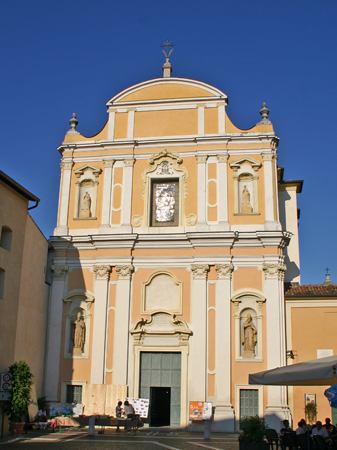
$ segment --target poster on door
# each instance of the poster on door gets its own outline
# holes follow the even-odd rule
[[[190,402],[189,415],[189,420],[194,421],[211,420],[212,416],[212,403],[210,402],[204,402],[192,401]]]
[[[133,407],[136,415],[137,413],[141,418],[145,419],[148,417],[149,403],[149,399],[145,399],[128,398],[124,399],[127,400]]]

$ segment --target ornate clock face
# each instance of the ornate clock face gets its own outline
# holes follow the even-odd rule
[[[155,189],[155,220],[158,222],[174,222],[175,205],[176,191],[176,184],[171,184],[163,183],[161,184],[157,183]]]

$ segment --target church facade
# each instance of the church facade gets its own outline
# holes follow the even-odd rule
[[[213,431],[233,431],[239,429],[240,418],[257,413],[265,417],[271,427],[278,429],[280,420],[290,417],[286,388],[248,386],[248,374],[286,364],[284,282],[299,281],[299,261],[296,196],[301,187],[301,182],[288,182],[283,179],[283,170],[277,167],[277,148],[279,140],[268,117],[269,111],[264,103],[260,112],[262,119],[250,130],[240,130],[230,120],[226,111],[228,100],[226,94],[214,87],[200,81],[171,77],[171,67],[167,60],[163,77],[143,82],[122,91],[107,102],[108,121],[95,137],[86,138],[76,130],[78,123],[75,114],[70,121],[71,127],[59,149],[62,156],[57,226],[51,239],[55,252],[52,268],[53,282],[51,287],[46,368],[46,396],[51,401],[69,401],[82,398],[89,384],[127,386],[128,397],[150,398],[150,425],[188,426],[197,429],[198,425],[189,423],[189,401],[211,401],[214,409]],[[169,412],[164,418],[159,411],[164,409]]]

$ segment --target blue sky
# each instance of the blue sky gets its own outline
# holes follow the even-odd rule
[[[303,191],[299,196],[301,269],[302,285],[324,282],[325,267],[330,267],[331,279],[337,282],[337,260],[336,144],[335,140],[337,93],[337,1],[327,0],[323,2],[308,0],[259,2],[255,0],[219,1],[179,0],[164,1],[62,0],[1,0],[0,5],[0,168],[41,199],[40,205],[30,213],[45,235],[50,237],[56,224],[60,167],[60,154],[56,151],[69,127],[69,120],[74,111],[79,121],[78,130],[87,137],[96,134],[104,125],[107,119],[105,103],[122,89],[145,80],[162,76],[163,55],[160,46],[168,37],[176,45],[171,57],[173,76],[197,79],[215,86],[225,92],[229,97],[228,114],[235,126],[248,129],[260,120],[259,111],[264,100],[270,111],[269,117],[280,140],[278,151],[278,163],[285,167],[285,179],[304,179]]]

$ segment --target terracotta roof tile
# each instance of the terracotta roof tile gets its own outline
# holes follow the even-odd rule
[[[285,297],[292,296],[337,296],[337,284],[317,284],[315,285],[295,285],[290,287],[285,293]]]

